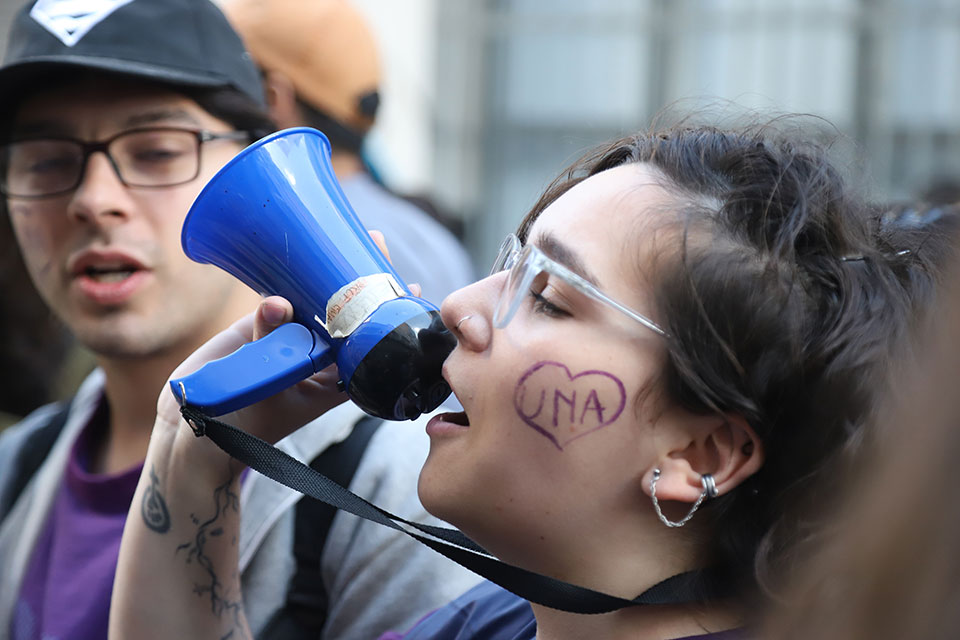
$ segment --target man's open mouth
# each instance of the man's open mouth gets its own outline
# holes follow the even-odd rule
[[[90,266],[83,270],[82,275],[86,276],[99,282],[108,283],[119,282],[127,278],[139,269],[130,266],[110,267],[98,267]]]

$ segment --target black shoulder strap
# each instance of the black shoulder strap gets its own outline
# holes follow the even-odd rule
[[[19,496],[46,458],[53,445],[66,423],[70,411],[71,401],[66,401],[49,417],[48,422],[30,433],[12,463],[13,468],[11,481],[0,494],[0,522],[3,521],[16,502]]]
[[[295,516],[294,551],[296,567],[289,586],[285,606],[276,613],[259,636],[260,640],[294,640],[302,638],[314,640],[320,636],[328,612],[328,598],[321,574],[321,556],[337,507],[306,496],[297,503]],[[348,487],[372,436],[382,423],[381,419],[363,416],[346,439],[327,448],[311,462],[309,466],[344,487]]]
[[[180,412],[198,437],[205,435],[234,458],[289,487],[363,518],[385,525],[410,536],[474,572],[531,602],[574,613],[591,614],[611,612],[628,606],[705,602],[723,596],[724,575],[714,569],[699,569],[675,575],[654,585],[632,600],[606,594],[499,561],[458,530],[410,521],[390,513],[352,493],[340,485],[255,436],[209,417],[190,405],[183,405]]]

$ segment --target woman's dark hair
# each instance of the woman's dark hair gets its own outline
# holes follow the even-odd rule
[[[911,259],[894,261],[890,264],[910,293],[911,302],[922,320],[934,309],[942,292],[946,277],[953,274],[952,266],[960,233],[960,207],[953,205],[934,204],[927,202],[901,203],[875,208],[876,235],[881,251],[888,255],[909,255]]]
[[[929,264],[919,262],[916,252],[894,250],[900,234],[881,231],[876,212],[851,194],[822,148],[781,133],[770,124],[731,131],[708,127],[684,126],[627,137],[593,151],[574,164],[553,183],[522,222],[518,234],[523,240],[540,212],[578,182],[607,169],[632,163],[648,163],[662,176],[661,185],[676,197],[677,207],[665,224],[675,226],[678,242],[657,259],[653,281],[657,320],[666,331],[666,360],[659,387],[663,400],[698,414],[736,415],[744,418],[763,443],[766,461],[759,471],[733,491],[705,504],[700,517],[708,541],[703,562],[715,569],[729,594],[756,595],[788,571],[789,551],[808,534],[806,517],[817,510],[826,495],[816,481],[845,448],[853,447],[883,385],[893,344],[906,332],[912,313],[909,297],[912,281],[924,281]]]
[[[920,345],[917,361],[901,363],[895,378],[900,392],[887,403],[871,435],[870,447],[860,456],[823,538],[806,558],[801,573],[774,611],[760,636],[787,640],[814,638],[821,640],[893,640],[897,639],[952,640],[960,636],[960,608],[956,607],[960,584],[960,552],[956,543],[960,533],[960,503],[956,498],[956,461],[960,451],[960,396],[955,392],[960,370],[960,273],[955,262],[950,269],[941,269],[947,277],[931,309],[931,321],[916,338]]]

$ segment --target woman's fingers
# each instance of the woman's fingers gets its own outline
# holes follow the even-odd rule
[[[262,300],[256,312],[253,335],[253,339],[257,340],[268,334],[281,325],[293,320],[293,308],[290,302],[284,298],[277,296],[271,296]]]
[[[386,243],[384,235],[378,230],[367,230],[371,238],[387,259],[389,261],[391,261],[389,252]],[[420,297],[422,293],[421,286],[416,283],[408,284],[408,286],[413,296]]]
[[[368,230],[369,235],[374,242],[387,259],[390,262],[390,256],[383,233],[378,230]]]

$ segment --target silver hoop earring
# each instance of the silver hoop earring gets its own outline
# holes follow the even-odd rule
[[[673,528],[684,526],[693,516],[703,501],[708,498],[715,498],[718,494],[713,476],[710,474],[705,474],[701,475],[701,482],[703,490],[687,514],[680,520],[675,522],[667,519],[663,514],[660,508],[658,500],[656,496],[656,484],[660,477],[661,473],[660,469],[655,469],[653,475],[650,488],[653,505],[658,518],[668,527]]]

